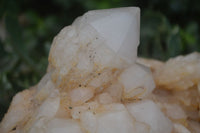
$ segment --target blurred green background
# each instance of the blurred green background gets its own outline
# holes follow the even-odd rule
[[[118,7],[133,6],[139,6],[141,9],[141,43],[139,49],[139,55],[145,57],[154,58],[162,60],[166,60],[170,57],[182,54],[187,54],[196,51],[200,51],[200,38],[199,34],[200,32],[199,28],[200,20],[200,0],[120,0],[41,0],[39,1],[35,0],[0,0],[0,121],[7,110],[12,97],[18,92],[30,87],[38,82],[43,74],[45,73],[48,61],[47,60],[48,54],[53,37],[65,26],[71,24],[76,17],[81,15],[88,10]]]

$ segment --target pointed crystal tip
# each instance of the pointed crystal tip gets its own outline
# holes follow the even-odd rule
[[[137,48],[139,44],[140,26],[140,9],[137,7],[128,7],[124,8],[116,8],[112,9],[98,10],[90,11],[84,14],[83,16],[83,20],[91,26],[98,32],[100,36],[104,38],[107,46],[108,46],[121,57],[131,63],[133,63],[134,62],[137,55]]]
[[[60,74],[66,74],[72,68],[73,64],[77,64],[77,68],[81,70],[86,70],[88,71],[93,70],[94,65],[104,67],[114,67],[119,68],[124,67],[129,64],[133,64],[135,62],[137,55],[137,48],[139,44],[140,24],[140,9],[137,7],[127,7],[125,8],[119,8],[100,10],[95,10],[87,12],[83,16],[79,17],[74,21],[72,25],[64,28],[56,37],[53,42],[50,53],[49,60],[50,64],[55,68],[59,68]]]

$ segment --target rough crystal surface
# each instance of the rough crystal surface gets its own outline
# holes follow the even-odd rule
[[[3,133],[134,133],[175,133],[192,132],[196,133],[200,132],[199,115],[199,105],[200,99],[199,95],[200,89],[200,57],[198,52],[187,56],[182,56],[171,59],[165,63],[160,61],[137,58],[137,48],[139,44],[140,10],[136,7],[128,7],[126,8],[120,8],[90,11],[75,20],[72,25],[63,28],[59,34],[54,38],[49,55],[49,65],[46,73],[37,85],[17,94],[14,98],[6,115],[0,124],[0,132]]]

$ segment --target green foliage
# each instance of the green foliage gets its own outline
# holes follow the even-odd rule
[[[139,6],[141,9],[141,43],[139,49],[139,56],[148,57],[164,60],[180,54],[186,54],[195,51],[200,51],[200,38],[199,34],[200,12],[200,1],[196,0],[166,0],[162,1],[154,0],[141,1],[131,0],[86,0],[85,1],[79,0],[60,0],[38,1],[31,0],[27,1],[19,0],[18,1],[12,0],[1,0],[0,3],[0,121],[6,111],[12,98],[16,93],[37,83],[46,70],[48,54],[53,37],[65,26],[70,24],[76,17],[81,15],[88,10],[110,8],[126,6]]]
[[[139,53],[141,56],[154,58],[162,60],[165,60],[171,57],[173,57],[182,54],[186,54],[195,51],[200,51],[199,44],[198,46],[199,40],[199,36],[198,38],[199,32],[199,28],[197,24],[197,22],[191,22],[189,21],[187,26],[184,28],[177,24],[170,23],[169,21],[164,14],[150,10],[145,10],[142,15],[141,24],[141,44],[139,49]]]

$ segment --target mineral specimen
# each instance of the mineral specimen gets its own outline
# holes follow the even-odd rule
[[[196,53],[183,57],[178,57],[170,60],[165,63],[153,60],[137,58],[137,48],[139,44],[140,10],[136,7],[121,8],[90,11],[75,20],[72,25],[64,28],[61,31],[54,39],[49,56],[49,63],[47,72],[36,86],[19,93],[14,97],[9,109],[0,125],[0,132],[3,133],[173,133],[181,133],[200,132],[199,117],[200,68],[200,55]]]

